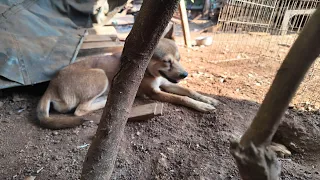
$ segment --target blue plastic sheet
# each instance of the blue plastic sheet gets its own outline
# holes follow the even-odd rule
[[[91,18],[96,0],[0,0],[0,89],[9,88],[9,87],[30,85],[50,80],[61,68],[76,61],[77,51],[81,45],[85,29],[92,26]],[[114,9],[119,6],[124,4],[124,1],[109,0],[110,9]]]

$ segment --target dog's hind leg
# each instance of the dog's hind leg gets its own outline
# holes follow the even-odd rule
[[[97,98],[90,104],[89,109],[91,111],[93,111],[98,110],[104,108],[107,101],[107,96],[102,96]]]
[[[61,113],[66,113],[72,110],[72,108],[75,108],[73,107],[72,107],[66,103],[62,101],[52,101],[53,107],[55,110]]]
[[[107,95],[109,88],[109,81],[107,77],[105,75],[103,71],[102,73],[98,71],[97,71],[96,77],[98,77],[98,73],[100,73],[101,77],[98,79],[100,79],[100,83],[103,82],[105,82],[104,83],[94,87],[92,83],[91,88],[94,89],[96,90],[94,91],[89,91],[92,92],[86,91],[84,92],[85,96],[83,97],[89,97],[85,99],[81,99],[80,103],[77,107],[74,113],[77,116],[82,116],[87,114],[91,112],[102,108],[105,106],[107,99]],[[91,93],[94,92],[97,94],[95,94]]]
[[[105,106],[106,102],[107,101],[106,96],[102,96],[88,102],[82,103],[78,105],[74,114],[77,116],[82,116],[87,114],[91,112],[96,110],[101,109]]]
[[[213,98],[206,96],[203,95],[197,92],[180,86],[176,84],[168,83],[170,84],[165,84],[161,86],[165,91],[171,93],[184,96],[187,96],[193,99],[206,103],[213,105],[218,105],[219,101]]]

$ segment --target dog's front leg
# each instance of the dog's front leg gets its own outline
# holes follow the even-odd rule
[[[215,107],[209,104],[195,100],[189,97],[185,96],[181,96],[174,94],[172,94],[158,90],[152,92],[148,94],[152,99],[170,103],[177,104],[192,108],[199,111],[204,112],[209,112],[215,109]]]
[[[163,88],[166,92],[173,93],[178,95],[187,96],[193,99],[206,103],[210,104],[214,106],[218,105],[219,101],[213,98],[206,96],[203,95],[197,92],[180,86],[176,84],[168,83],[169,84],[162,85],[161,88]]]

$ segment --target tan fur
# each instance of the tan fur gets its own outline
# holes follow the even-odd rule
[[[46,91],[39,102],[37,109],[37,117],[40,121],[41,126],[52,129],[60,129],[73,127],[81,124],[85,121],[80,117],[92,111],[100,109],[104,107],[106,102],[106,96],[108,92],[109,84],[120,67],[120,58],[121,54],[113,54],[112,56],[108,56],[101,58],[94,58],[77,62],[66,67],[59,72],[56,77],[52,79]],[[167,38],[171,36],[166,35],[166,39],[161,39],[148,66],[144,77],[138,91],[138,95],[146,95],[153,99],[189,107],[202,112],[208,112],[215,109],[214,105],[218,105],[218,101],[210,97],[205,96],[186,88],[179,86],[177,83],[186,77],[187,73],[179,62],[180,56],[178,49],[173,40]],[[60,113],[65,113],[75,109],[74,116],[65,117],[55,116],[49,116],[50,104],[53,104],[53,108]]]

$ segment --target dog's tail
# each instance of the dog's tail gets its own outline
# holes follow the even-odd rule
[[[50,95],[49,93],[45,93],[41,99],[37,107],[36,114],[41,126],[50,129],[58,129],[71,128],[82,124],[86,121],[82,118],[73,116],[63,117],[56,116],[50,117],[49,114],[51,99]]]

